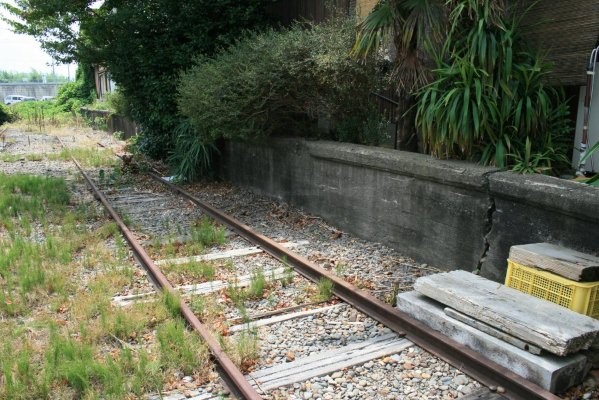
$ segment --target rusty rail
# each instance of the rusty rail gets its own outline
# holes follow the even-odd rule
[[[335,295],[399,334],[404,335],[411,341],[489,387],[503,387],[507,391],[502,395],[513,400],[560,400],[557,396],[461,344],[433,330],[407,314],[383,302],[366,292],[358,289],[338,277],[315,265],[305,258],[282,246],[232,217],[207,204],[183,189],[165,180],[153,172],[150,176],[199,206],[209,215],[228,226],[241,236],[260,247],[274,257],[293,266],[302,275],[315,282],[325,278],[333,282]]]
[[[234,364],[221,347],[218,341],[210,331],[208,327],[201,322],[183,300],[180,300],[180,310],[182,315],[191,327],[198,332],[206,343],[213,357],[228,377],[229,384],[246,399],[251,400],[258,400],[262,398],[254,388],[248,383],[243,374]],[[133,252],[140,263],[146,270],[153,280],[162,290],[173,294],[177,294],[173,287],[159,268],[155,266],[153,261],[141,245],[139,244],[118,214],[112,207],[105,196],[93,182],[89,176],[83,169],[76,159],[72,157],[72,160],[96,196],[102,203],[110,215],[116,222],[121,232],[129,244]]]

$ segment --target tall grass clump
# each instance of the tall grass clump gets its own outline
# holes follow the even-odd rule
[[[208,362],[208,352],[206,346],[202,344],[197,334],[187,332],[183,323],[179,320],[173,320],[164,322],[157,330],[157,337],[159,344],[161,361],[165,367],[176,371],[180,371],[186,375],[190,375],[201,370],[207,366]]]

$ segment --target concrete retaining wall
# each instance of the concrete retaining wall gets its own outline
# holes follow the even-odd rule
[[[437,160],[425,155],[343,143],[294,139],[275,139],[263,144],[226,143],[222,167],[223,178],[263,194],[292,203],[325,218],[341,228],[358,236],[385,243],[420,261],[448,270],[459,269],[474,270],[480,267],[482,275],[500,281],[504,280],[508,250],[511,245],[542,241],[562,244],[595,254],[599,251],[599,190],[582,185],[544,176],[523,176],[457,161]]]
[[[39,99],[44,96],[56,96],[58,89],[62,84],[50,83],[45,84],[41,83],[0,83],[0,101],[3,101],[6,96],[11,95],[20,95],[32,97]]]

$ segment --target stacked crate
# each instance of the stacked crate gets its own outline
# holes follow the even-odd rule
[[[508,262],[508,268],[505,285],[539,298],[547,300],[565,307],[573,311],[590,316],[594,318],[599,318],[599,258],[563,247],[547,243],[535,243],[511,247]]]

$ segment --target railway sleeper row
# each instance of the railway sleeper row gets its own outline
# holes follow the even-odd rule
[[[407,315],[313,264],[288,248],[303,245],[295,243],[278,243],[255,232],[251,229],[155,175],[154,179],[167,186],[180,197],[147,191],[139,192],[132,188],[114,191],[112,200],[100,191],[94,182],[75,161],[89,185],[116,221],[138,260],[148,272],[152,283],[164,290],[181,296],[181,311],[191,327],[199,332],[207,343],[216,361],[224,372],[222,376],[233,395],[245,398],[285,398],[275,389],[301,384],[304,398],[311,398],[310,388],[315,378],[324,376],[333,382],[343,382],[343,374],[358,365],[369,364],[382,368],[381,383],[385,384],[384,372],[393,369],[388,367],[402,363],[404,371],[409,362],[411,353],[426,351],[456,367],[490,388],[502,387],[503,397],[514,399],[558,399],[554,395],[451,340],[427,328]],[[319,285],[327,286],[334,297],[310,304],[304,310],[294,311],[302,304],[293,304],[288,314],[259,319],[258,315],[266,313],[259,307],[271,299],[256,300],[258,310],[249,311],[246,304],[224,313],[226,318],[214,326],[202,323],[192,310],[193,296],[204,296],[216,293],[235,305],[235,297],[243,287],[259,280],[263,284],[279,285],[283,291],[290,288],[315,294]],[[224,336],[246,334],[265,334],[260,341],[267,345],[277,342],[276,329],[292,329],[299,324],[303,330],[297,334],[318,333],[311,350],[301,355],[288,350],[284,356],[263,352],[261,359],[250,365],[241,365],[245,373],[235,366],[219,344]],[[220,234],[231,239],[227,251],[234,253],[223,256],[223,250],[206,254],[192,254],[155,262],[140,244],[139,239],[157,248],[164,243],[190,243],[197,223],[206,224],[205,214],[227,227]],[[200,261],[220,262],[226,271],[236,271],[233,257],[250,258],[259,268],[243,276],[229,276],[233,281],[214,279],[215,271],[209,273],[211,279],[184,285],[172,284],[160,268]],[[152,290],[116,295],[114,301],[123,307],[132,301],[151,301]],[[340,340],[332,327],[341,325],[356,333],[348,340]],[[200,391],[183,394],[199,399],[209,399],[212,394]],[[376,388],[376,394],[381,396],[391,393],[388,386]],[[359,336],[366,326],[375,326],[374,334]],[[352,385],[344,385],[343,390],[351,399]],[[123,217],[118,216],[111,203],[122,211]],[[239,324],[228,323],[227,319],[244,321]],[[170,232],[168,238],[158,237],[165,231]],[[122,218],[126,218],[134,233],[127,227]],[[272,313],[277,307],[276,303],[269,306]],[[359,380],[360,386],[368,385],[367,381]],[[175,393],[170,398],[183,395]],[[314,322],[314,326],[305,325]]]

